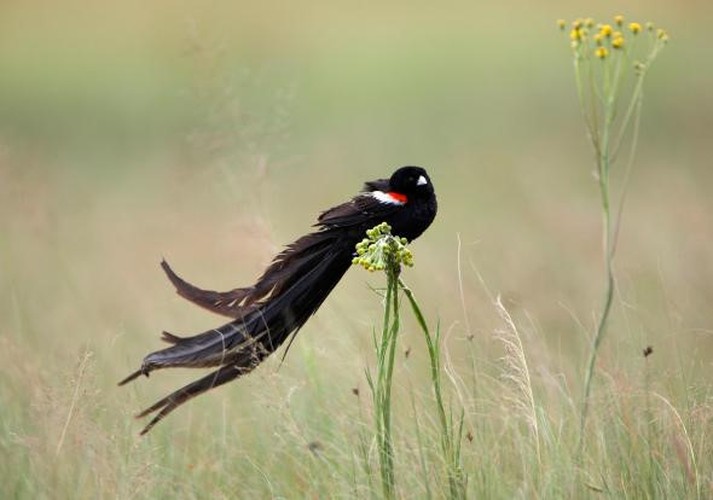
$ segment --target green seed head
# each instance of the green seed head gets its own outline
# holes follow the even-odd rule
[[[397,236],[391,234],[391,227],[386,223],[382,223],[366,231],[366,238],[355,245],[355,256],[352,260],[353,265],[360,265],[369,271],[386,270],[390,272],[398,272],[399,266],[404,265],[409,267],[413,266],[413,256],[406,246],[409,241],[405,238]]]

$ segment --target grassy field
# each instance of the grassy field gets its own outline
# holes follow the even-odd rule
[[[188,335],[217,325],[222,320],[177,298],[158,265],[162,256],[193,283],[220,290],[250,284],[281,246],[307,231],[320,211],[353,195],[365,180],[388,176],[398,165],[417,164],[428,168],[439,196],[439,218],[412,247],[416,265],[404,273],[430,321],[444,332],[445,398],[455,414],[464,413],[462,460],[470,498],[711,498],[713,492],[713,209],[710,135],[713,130],[713,73],[708,32],[713,9],[705,3],[607,2],[596,7],[560,2],[537,6],[522,2],[488,8],[465,2],[354,6],[315,1],[294,6],[221,2],[124,2],[108,7],[77,1],[16,3],[0,6],[0,497],[5,498],[362,498],[380,495],[373,415],[364,368],[375,366],[371,332],[380,325],[382,303],[369,287],[384,286],[384,277],[353,269],[299,335],[284,363],[276,355],[251,375],[189,403],[141,439],[133,414],[198,374],[190,371],[161,372],[121,389],[115,385],[160,344],[161,330]],[[577,456],[584,370],[604,288],[599,204],[592,159],[576,101],[568,43],[554,19],[618,13],[666,25],[673,41],[648,76],[638,156],[629,186],[616,260],[616,290],[611,322],[598,361],[583,455]],[[396,488],[402,498],[442,497],[447,493],[424,340],[406,310],[394,380]]]

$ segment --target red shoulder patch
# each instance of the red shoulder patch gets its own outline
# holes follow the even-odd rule
[[[400,203],[406,203],[408,200],[407,196],[403,194],[396,192],[390,191],[392,192],[385,193],[394,200]]]
[[[393,205],[404,205],[407,201],[407,196],[403,194],[396,192],[391,191],[387,192],[376,190],[369,193],[368,194],[379,201],[381,203]]]

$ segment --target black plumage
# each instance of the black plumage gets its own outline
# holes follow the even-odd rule
[[[143,430],[143,435],[173,410],[191,398],[249,372],[275,351],[313,315],[351,265],[355,245],[364,238],[366,231],[382,222],[390,223],[393,234],[412,240],[418,237],[433,221],[437,210],[437,202],[429,176],[423,168],[410,166],[400,168],[389,178],[366,183],[363,191],[349,201],[323,212],[315,225],[317,230],[298,239],[280,252],[253,286],[224,292],[218,292],[200,289],[180,278],[164,260],[161,265],[180,296],[213,312],[234,318],[230,323],[191,337],[180,337],[164,331],[162,339],[173,346],[146,355],[140,368],[119,383],[121,385],[160,368],[175,367],[219,367],[216,371],[172,393],[136,416],[143,417],[159,411]]]

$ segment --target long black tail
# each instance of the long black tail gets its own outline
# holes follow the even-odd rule
[[[222,385],[235,379],[244,373],[241,369],[233,365],[228,365],[220,368],[214,372],[177,390],[135,416],[141,418],[160,410],[142,430],[139,434],[143,435],[150,431],[152,427],[181,405],[194,397],[215,387]]]
[[[163,261],[162,266],[180,295],[208,309],[237,319],[218,328],[190,337],[181,337],[165,332],[162,338],[173,346],[150,354],[144,358],[141,368],[119,383],[123,385],[141,375],[147,375],[157,369],[171,367],[210,367],[221,366],[218,370],[174,392],[137,415],[138,418],[160,411],[142,431],[143,435],[163,418],[183,403],[200,394],[249,372],[275,351],[314,314],[349,267],[355,242],[348,241],[328,231],[318,231],[297,240],[278,256],[253,287],[222,293],[202,290],[184,281]]]

